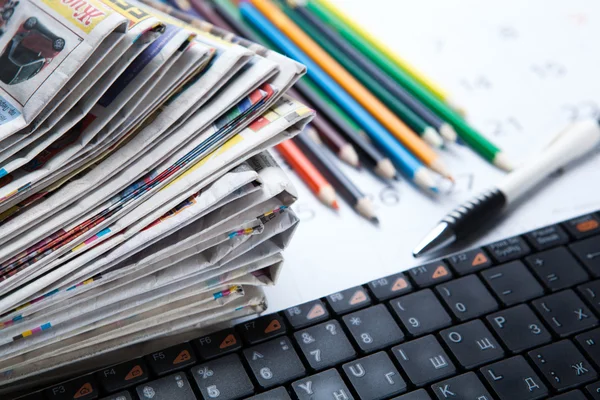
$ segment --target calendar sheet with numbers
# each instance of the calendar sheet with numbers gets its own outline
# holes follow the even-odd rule
[[[467,113],[468,120],[519,162],[541,150],[569,122],[583,117],[598,116],[600,108],[600,54],[597,50],[597,39],[600,35],[600,2],[589,0],[505,0],[499,1],[459,0],[452,1],[436,0],[334,0],[335,4],[448,90]],[[345,204],[337,214],[320,204],[297,177],[290,172],[301,198],[295,207],[301,219],[295,239],[286,254],[286,263],[278,285],[267,289],[271,312],[412,267],[423,261],[412,259],[411,250],[445,213],[458,204],[501,179],[504,174],[488,164],[467,148],[454,146],[442,154],[457,179],[457,185],[448,193],[431,199],[403,181],[388,185],[367,172],[343,168],[361,188],[373,198],[381,224],[377,227],[359,217]],[[499,239],[600,208],[600,150],[588,158],[563,170],[548,180],[490,231],[470,243],[469,247]]]

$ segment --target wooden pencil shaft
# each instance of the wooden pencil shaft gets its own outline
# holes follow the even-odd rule
[[[358,188],[343,172],[335,163],[334,159],[320,146],[312,140],[306,132],[302,132],[294,138],[294,141],[307,157],[319,170],[332,185],[343,199],[354,207],[358,200],[364,197],[363,193]]]

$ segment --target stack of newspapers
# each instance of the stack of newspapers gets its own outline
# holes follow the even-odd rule
[[[133,0],[8,0],[0,2],[0,393],[53,379],[68,371],[82,371],[105,360],[147,352],[169,340],[181,340],[207,326],[263,311],[267,305],[260,287],[275,283],[282,263],[282,253],[299,221],[290,208],[296,191],[266,149],[297,134],[312,117],[314,112],[284,93],[305,71],[304,65],[205,23],[191,26]]]

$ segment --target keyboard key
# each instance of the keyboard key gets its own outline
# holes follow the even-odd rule
[[[547,343],[551,341],[552,337],[550,333],[531,309],[528,305],[522,304],[517,306],[492,314],[487,317],[488,322],[502,342],[512,353],[518,353]]]
[[[498,263],[504,263],[518,259],[528,255],[531,251],[525,240],[518,236],[499,241],[491,244],[485,247],[486,251],[491,254],[492,258]]]
[[[578,296],[571,289],[550,295],[534,301],[532,303],[544,320],[557,335],[564,337],[593,327],[598,324],[598,320],[592,313]]]
[[[331,369],[292,383],[292,388],[299,400],[354,400],[354,398],[337,371],[335,369]]]
[[[361,400],[377,400],[386,398],[406,391],[406,384],[388,356],[385,352],[379,352],[343,365],[343,370],[349,381]]]
[[[382,301],[405,294],[412,291],[412,285],[404,274],[405,273],[399,273],[382,278],[369,282],[368,286],[374,297],[381,301]]]
[[[148,378],[148,371],[146,365],[142,359],[135,359],[101,370],[96,373],[96,379],[104,392],[111,393],[116,392],[146,381]]]
[[[388,310],[382,303],[353,313],[342,317],[347,329],[351,334],[355,342],[363,353],[367,353],[397,344],[404,339],[404,335]]]
[[[552,386],[556,391],[563,391],[592,381],[598,378],[598,374],[570,340],[564,340],[529,352],[528,355],[535,365],[538,370]]]
[[[600,280],[595,281],[591,282],[578,286],[577,290],[582,298],[583,296],[584,300],[586,300],[588,304],[592,306],[594,310],[598,313],[600,313]]]
[[[492,389],[499,400],[532,400],[544,398],[548,395],[548,389],[522,356],[513,356],[515,357],[500,361],[480,369],[482,375]]]
[[[182,343],[157,352],[152,353],[146,356],[145,358],[153,373],[158,376],[164,376],[195,364],[197,360],[191,345],[188,343]]]
[[[466,399],[492,400],[492,397],[473,371],[468,373],[454,377],[436,384],[432,385],[432,389],[439,400],[445,400],[449,398]]]
[[[131,395],[128,391],[122,391],[106,397],[101,398],[100,400],[133,400],[132,396]]]
[[[521,261],[515,261],[499,266],[484,270],[481,274],[487,284],[504,305],[508,306],[527,301],[544,294],[544,289],[527,269]]]
[[[592,399],[596,400],[600,400],[600,381],[598,381],[585,387],[585,391],[589,394]]]
[[[299,329],[329,319],[329,313],[321,300],[315,300],[300,305],[289,308],[284,312],[286,318],[290,325],[295,329]]]
[[[572,243],[569,247],[579,260],[595,278],[600,277],[600,236],[596,236],[578,242]]]
[[[209,360],[232,352],[237,351],[241,348],[241,341],[238,335],[233,328],[228,328],[199,338],[193,341],[193,343],[200,356],[203,360]]]
[[[595,329],[581,334],[575,337],[575,339],[588,357],[596,366],[596,367],[600,368],[600,327]]]
[[[498,359],[504,356],[504,351],[490,332],[480,320],[474,320],[461,325],[451,327],[440,332],[441,337],[460,364],[465,368],[470,369]]]
[[[584,394],[579,390],[575,390],[570,392],[550,398],[552,400],[586,400],[586,398]]]
[[[44,391],[45,397],[49,400],[73,400],[71,399],[85,400],[98,399],[99,394],[96,382],[92,375],[84,376],[68,381],[47,389]]]
[[[254,345],[276,337],[286,333],[286,326],[282,317],[278,314],[269,314],[240,324],[236,326],[246,344]]]
[[[281,337],[262,344],[257,345],[244,350],[243,353],[247,363],[250,367],[257,381],[262,388],[269,388],[286,383],[291,380],[299,378],[305,375],[305,369],[290,340],[286,337]]]
[[[343,330],[338,321],[332,320],[297,332],[293,335],[309,364],[315,370],[321,370],[335,365],[355,357],[356,353]]]
[[[445,262],[440,260],[410,269],[408,272],[410,276],[417,286],[422,288],[431,286],[448,280],[452,278],[452,274],[449,268]]]
[[[499,307],[496,301],[485,287],[477,276],[470,275],[436,286],[436,290],[453,314],[457,318],[461,321],[465,321],[496,310]]]
[[[527,257],[526,262],[537,277],[546,287],[552,291],[558,291],[578,284],[587,281],[589,277],[587,272],[579,264],[567,249],[563,247],[559,247],[554,249],[549,250]]]
[[[279,388],[268,391],[261,394],[256,395],[249,398],[246,400],[291,400],[287,391],[283,387],[279,387]]]
[[[181,400],[196,400],[196,397],[185,374],[183,373],[177,373],[138,386],[135,388],[140,399],[144,400],[148,399],[155,400],[170,400],[174,399]],[[223,398],[218,399],[223,400]]]
[[[249,378],[237,354],[231,354],[202,364],[192,368],[190,372],[204,400],[217,398],[220,400],[230,400],[252,395],[254,392],[254,387]],[[175,399],[175,396],[170,399]]]
[[[563,225],[568,232],[576,239],[580,239],[594,235],[600,233],[600,219],[592,213],[587,215],[581,216],[564,222]]]
[[[391,400],[431,400],[431,398],[427,392],[423,389],[419,389],[419,390],[397,397]]]
[[[392,347],[392,352],[398,361],[412,383],[417,386],[422,386],[455,373],[456,369],[450,359],[437,340],[432,334],[400,345]]]
[[[336,315],[342,315],[365,307],[371,304],[371,300],[366,289],[361,286],[357,286],[343,291],[331,294],[325,298],[325,299],[330,307]]]
[[[481,248],[467,251],[450,256],[447,260],[450,265],[453,269],[456,272],[460,275],[465,275],[479,271],[492,265],[492,261]]]
[[[533,247],[538,251],[544,250],[561,245],[563,245],[569,242],[569,237],[560,225],[553,225],[535,230],[525,234],[526,238]]]
[[[439,301],[430,289],[426,289],[407,295],[403,296],[397,299],[390,301],[393,311],[402,323],[411,336],[418,336],[429,333],[448,326],[452,323],[452,320]]]

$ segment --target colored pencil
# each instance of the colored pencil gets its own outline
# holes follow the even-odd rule
[[[342,134],[353,146],[362,161],[373,168],[376,173],[386,179],[394,179],[397,173],[391,161],[385,156],[371,143],[365,139],[358,126],[353,120],[321,91],[317,86],[310,82],[308,76],[296,83],[292,89],[297,89],[296,95],[299,99],[318,111],[318,115],[322,116]],[[250,27],[242,20],[238,8],[227,0],[220,0],[212,3],[216,11],[232,28],[238,34],[256,42],[271,47],[275,47],[264,36]]]
[[[291,20],[276,6],[269,0],[249,0],[241,3],[242,8],[250,2],[261,14],[267,20],[286,36],[342,87],[358,102],[367,110],[401,142],[426,165],[433,170],[450,179],[451,177],[438,154],[368,90],[361,84]]]
[[[304,154],[292,140],[288,140],[281,143],[276,146],[277,150],[320,201],[326,205],[335,209],[339,209],[339,204],[337,203],[335,190],[332,186],[319,171],[315,166]]]
[[[321,22],[317,17],[308,11],[305,7],[299,6],[293,8],[338,49],[354,62],[364,73],[382,86],[390,95],[406,105],[411,111],[419,117],[427,124],[434,128],[446,140],[452,142],[456,141],[457,135],[452,126],[441,119],[433,112],[426,107],[410,93],[383,71],[373,62],[356,49],[337,32]]]
[[[360,190],[339,168],[331,156],[314,139],[316,134],[309,125],[303,132],[296,136],[293,140],[304,153],[319,169],[334,187],[339,195],[361,215],[366,218],[375,223],[379,222],[374,212],[372,202]]]
[[[306,5],[307,9],[314,14],[325,23],[337,30],[341,35],[368,58],[376,62],[378,66],[396,80],[406,89],[444,120],[452,125],[461,139],[465,142],[484,158],[500,168],[506,170],[511,170],[512,166],[507,155],[473,128],[453,109],[416,83],[413,78],[400,69],[393,67],[384,54],[356,33],[328,9],[322,5],[322,0],[310,0]]]
[[[307,66],[307,74],[318,84],[359,123],[380,148],[384,149],[394,164],[410,179],[418,186],[434,192],[438,191],[434,178],[428,170],[409,152],[380,124],[313,61],[292,42],[286,37],[265,17],[249,2],[242,2],[239,7],[243,16],[273,42],[280,50]]]
[[[438,148],[444,146],[444,141],[438,132],[393,95],[360,66],[352,60],[335,44],[327,39],[329,38],[322,34],[322,28],[328,29],[318,20],[316,22],[322,26],[318,29],[306,16],[313,17],[300,7],[293,9],[282,3],[282,8],[287,15],[306,33],[339,63],[369,90],[415,132],[431,145]]]
[[[408,62],[400,57],[392,50],[387,46],[376,38],[327,0],[316,0],[316,2],[323,6],[358,35],[384,55],[387,61],[392,65],[400,69],[404,72],[420,85],[429,91],[435,96],[441,100],[446,102],[452,106],[455,106],[452,101],[448,93],[430,79],[420,72]]]
[[[317,114],[311,122],[321,138],[331,150],[335,152],[340,159],[345,162],[354,167],[360,167],[359,158],[357,153],[353,146],[330,125],[329,122],[318,115]],[[298,93],[291,89],[287,92],[301,101],[303,101],[302,96],[298,96]],[[311,104],[305,104],[309,106]]]
[[[321,91],[318,86],[311,82],[310,78],[306,77],[295,83],[294,88],[304,96],[303,99],[317,110],[319,114],[330,121],[349,140],[353,143],[362,161],[371,166],[378,175],[386,179],[394,179],[397,173],[391,161],[372,144],[369,140],[365,138],[358,125],[342,110]]]

